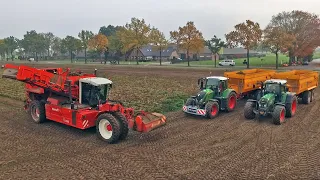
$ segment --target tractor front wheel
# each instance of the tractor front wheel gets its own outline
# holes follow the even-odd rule
[[[244,109],[244,115],[246,119],[254,119],[255,117],[254,109],[255,107],[255,103],[253,102],[246,102]]]
[[[208,118],[213,119],[218,116],[220,108],[218,102],[214,102],[210,101],[211,102],[208,102],[205,106],[206,113]]]
[[[231,92],[231,94],[230,92],[227,98],[227,109],[226,107],[227,112],[230,112],[234,110],[237,104],[237,97],[235,92]]]
[[[33,100],[30,104],[29,107],[28,112],[29,110],[29,114],[31,118],[34,122],[39,124],[40,123],[44,122],[46,119],[45,108],[45,104],[42,102],[37,100]]]
[[[118,120],[112,115],[108,113],[104,113],[106,114],[101,114],[98,118],[96,122],[96,129],[98,137],[102,140],[109,143],[110,144],[117,143],[119,139],[121,132],[121,126]]]
[[[128,126],[128,122],[126,118],[122,113],[118,112],[117,112],[115,113],[114,114],[115,118],[117,119],[120,125],[120,131],[121,133],[119,137],[119,140],[123,140],[126,139],[126,138],[128,134],[129,129]]]
[[[295,115],[297,108],[297,103],[298,101],[296,96],[293,96],[291,102],[287,104],[286,105],[286,117],[293,117]]]
[[[274,110],[272,114],[274,124],[279,125],[283,124],[284,122],[285,124],[285,118],[286,110],[284,106],[277,105],[274,109]]]

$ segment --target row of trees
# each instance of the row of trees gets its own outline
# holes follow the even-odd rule
[[[216,56],[223,47],[232,47],[241,46],[247,49],[247,68],[250,64],[249,55],[249,50],[257,48],[257,47],[267,49],[276,54],[277,64],[278,69],[278,53],[286,53],[290,56],[289,64],[299,59],[307,57],[313,54],[314,50],[320,45],[320,20],[317,15],[302,11],[292,11],[290,12],[282,12],[272,17],[271,21],[265,29],[261,29],[259,23],[247,19],[246,22],[238,24],[233,27],[236,29],[225,35],[226,42],[215,36],[208,40],[204,39],[202,33],[198,30],[193,22],[189,22],[184,26],[170,32],[170,39],[166,39],[163,32],[158,29],[147,24],[144,19],[132,18],[130,23],[123,26],[116,26],[101,27],[97,35],[89,31],[83,30],[79,33],[78,38],[72,36],[68,36],[62,39],[56,37],[51,33],[38,33],[34,30],[27,32],[22,40],[16,38],[11,36],[0,41],[0,55],[12,55],[16,49],[24,53],[33,54],[37,60],[37,55],[46,53],[49,58],[51,50],[54,54],[70,52],[71,61],[72,63],[73,54],[81,51],[85,51],[85,62],[87,62],[87,51],[105,55],[105,61],[110,52],[114,56],[119,57],[129,51],[136,52],[137,58],[140,48],[145,45],[151,44],[155,50],[160,50],[159,55],[161,58],[161,53],[169,44],[173,44],[177,45],[177,49],[186,53],[189,67],[190,53],[200,53],[204,46],[208,46],[215,58],[215,67],[216,65]],[[138,57],[137,64],[139,64]]]

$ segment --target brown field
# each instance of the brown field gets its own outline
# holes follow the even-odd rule
[[[273,125],[268,118],[260,120],[246,120],[243,116],[243,106],[245,101],[240,101],[236,110],[231,113],[221,113],[217,119],[209,120],[192,116],[186,116],[180,111],[167,113],[168,122],[166,126],[145,134],[130,131],[127,140],[114,145],[105,144],[96,138],[95,129],[91,129],[83,131],[50,121],[39,125],[30,121],[22,108],[22,102],[13,99],[23,100],[23,87],[21,83],[0,79],[0,110],[1,114],[0,137],[0,179],[165,179],[320,179],[320,90],[315,91],[316,100],[309,105],[299,105],[297,115],[281,126]],[[100,75],[105,75],[114,81],[115,86],[112,92],[112,98],[125,101],[127,105],[146,110],[164,109],[156,103],[162,103],[176,95],[187,96],[197,91],[196,82],[197,78],[209,75],[211,70],[189,69],[109,67],[99,70]],[[80,68],[85,71],[92,71],[94,66]],[[213,75],[222,74],[222,71],[212,71]]]

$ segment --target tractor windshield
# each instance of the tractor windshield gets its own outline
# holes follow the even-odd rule
[[[208,89],[218,87],[220,80],[218,79],[212,78],[208,78],[210,79],[207,79],[206,85],[206,89]]]
[[[280,91],[280,85],[276,83],[269,83],[265,85],[265,92],[267,93],[271,93],[278,94]]]

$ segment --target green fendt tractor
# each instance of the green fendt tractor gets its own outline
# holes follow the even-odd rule
[[[236,92],[232,89],[228,89],[228,78],[219,76],[212,76],[210,77],[202,78],[197,81],[201,91],[196,96],[192,96],[188,99],[183,107],[183,111],[188,114],[198,115],[210,118],[211,119],[215,118],[219,113],[220,110],[224,110],[230,112],[234,110],[237,104],[237,97]]]
[[[266,116],[271,114],[273,119],[273,124],[279,125],[285,122],[285,117],[291,117],[295,115],[297,107],[297,97],[295,93],[288,91],[287,82],[286,80],[278,79],[272,79],[264,82],[263,85],[261,98],[256,100],[249,99],[246,103],[244,109],[244,114],[245,118],[249,119],[253,119],[258,116]]]

